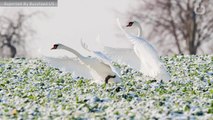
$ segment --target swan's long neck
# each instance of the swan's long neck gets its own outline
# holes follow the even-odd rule
[[[78,57],[81,58],[83,57],[80,53],[73,49],[69,47],[63,45],[61,48],[62,49],[66,50],[73,53],[74,54]]]
[[[137,36],[140,37],[142,37],[142,28],[140,24],[141,23],[139,23],[135,21],[135,25],[137,26],[138,30]]]

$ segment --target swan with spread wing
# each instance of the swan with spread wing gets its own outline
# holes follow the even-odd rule
[[[171,80],[169,73],[167,72],[165,67],[163,63],[162,63],[158,54],[156,50],[147,40],[142,37],[142,29],[140,24],[136,21],[129,22],[127,26],[125,27],[135,27],[138,29],[138,33],[137,35],[133,35],[129,33],[127,33],[125,29],[121,26],[119,19],[117,19],[118,26],[132,44],[132,48],[118,48],[104,47],[104,50],[106,54],[107,55],[114,60],[119,63],[125,64],[128,65],[134,69],[143,73],[144,75],[152,77],[158,80],[168,81]]]
[[[94,52],[88,49],[87,45],[81,41],[82,45],[82,47],[92,53],[96,56],[96,58],[90,57],[86,57],[81,55],[80,53],[73,49],[62,44],[54,44],[51,50],[55,50],[62,49],[70,52],[77,56],[77,59],[65,58],[57,58],[45,57],[45,60],[50,66],[58,68],[62,70],[63,71],[70,72],[76,75],[84,77],[88,79],[93,79],[95,82],[100,83],[106,82],[104,83],[113,82],[121,82],[120,76],[119,74],[106,56],[100,52]]]

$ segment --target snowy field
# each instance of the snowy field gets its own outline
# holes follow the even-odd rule
[[[168,70],[172,77],[172,81],[167,83],[148,79],[138,74],[131,73],[130,69],[123,68],[123,82],[116,84],[106,84],[101,85],[93,83],[89,80],[73,80],[70,73],[64,73],[57,69],[49,67],[41,60],[37,59],[27,59],[23,58],[9,59],[0,59],[0,119],[81,119],[133,119],[163,119],[167,118],[178,119],[188,119],[192,120],[197,119],[213,119],[213,56],[206,55],[202,56],[195,55],[197,56],[180,56],[166,57],[162,58]]]

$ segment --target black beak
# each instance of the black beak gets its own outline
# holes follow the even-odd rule
[[[59,44],[54,44],[52,48],[51,49],[51,50],[56,49],[57,49],[58,45]]]
[[[129,24],[125,27],[131,27],[132,26],[134,22],[129,22]]]

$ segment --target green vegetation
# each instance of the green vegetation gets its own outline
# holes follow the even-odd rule
[[[191,119],[213,119],[213,56],[206,55],[202,56],[195,55],[197,56],[184,56],[162,57],[162,58],[172,77],[172,81],[167,83],[155,80],[142,76],[141,74],[130,71],[123,76],[123,82],[116,84],[97,84],[88,80],[81,79],[77,80],[73,80],[70,73],[64,73],[57,69],[47,66],[42,60],[36,59],[26,59],[22,58],[10,59],[4,59],[0,60],[0,119],[52,119],[56,118],[61,119],[82,119],[86,118],[107,119],[156,119],[160,118]],[[117,67],[123,67],[116,64]]]

